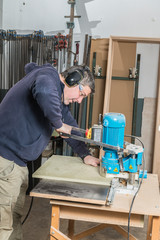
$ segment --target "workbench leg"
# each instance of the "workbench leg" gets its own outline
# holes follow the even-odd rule
[[[55,238],[52,237],[51,234],[53,234],[54,231],[53,230],[54,227],[55,229],[59,230],[60,216],[60,207],[58,206],[52,205],[51,221],[50,233],[50,240],[54,240]]]
[[[153,216],[149,216],[148,221],[147,236],[147,240],[159,240],[160,238],[160,217]]]
[[[69,220],[68,227],[68,237],[71,238],[74,236],[74,220]]]
[[[152,216],[148,216],[148,221],[147,234],[147,239],[145,240],[150,240],[151,238],[152,225],[152,221],[153,217]]]

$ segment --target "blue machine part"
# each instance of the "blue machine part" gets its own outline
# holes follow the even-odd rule
[[[147,170],[144,170],[144,177],[143,174],[143,170],[140,170],[139,173],[139,178],[142,178],[142,175],[144,179],[145,178],[146,180],[147,176]]]
[[[125,117],[123,114],[117,113],[107,113],[104,115],[103,122],[103,143],[109,144],[114,146],[118,146],[122,148],[123,148],[124,140],[125,121]]]
[[[103,140],[102,138],[103,143],[104,143],[122,148],[124,147],[124,141],[125,121],[125,117],[123,114],[117,113],[107,113],[104,115],[103,122]],[[112,150],[107,148],[103,148],[105,152],[104,158],[103,156],[102,159],[102,168],[105,168],[107,171],[107,173],[114,174],[119,174],[120,170],[119,158],[118,153],[116,150]],[[142,165],[142,153],[141,152],[136,155],[136,158],[131,155],[129,155],[126,157],[122,156],[123,165],[124,171],[135,173],[138,171],[138,165]]]

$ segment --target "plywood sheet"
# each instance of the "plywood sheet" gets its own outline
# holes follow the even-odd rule
[[[72,182],[79,182],[93,184],[101,185],[105,185],[105,186],[110,184],[110,180],[108,180],[105,178],[100,176],[99,171],[99,167],[93,167],[89,165],[84,164],[81,159],[81,158],[76,157],[64,156],[54,155],[46,161],[33,175],[34,178],[40,178],[45,179],[58,180]]]
[[[75,183],[60,181],[48,180],[42,179],[31,192],[30,195],[36,197],[40,197],[52,199],[64,200],[78,202],[86,203],[95,204],[105,205],[106,201],[107,194],[109,189],[109,186],[103,186],[80,183]]]
[[[90,67],[92,70],[92,63],[93,57],[93,53],[96,52],[96,65],[99,65],[102,69],[102,76],[105,76],[106,74],[107,65],[108,57],[109,40],[108,38],[105,38],[101,39],[92,39],[91,42],[90,59]]]
[[[117,112],[122,113],[125,115],[126,119],[126,123],[125,134],[127,134],[131,135],[132,131],[132,124],[133,110],[134,88],[134,81],[118,80],[112,80],[111,83],[110,101],[109,110],[111,112]],[[112,72],[112,76],[121,77],[128,77],[129,73],[129,68],[131,68],[135,67],[136,57],[136,43],[116,42],[115,40],[113,48],[113,59]],[[127,141],[131,141],[129,140],[127,139]]]
[[[124,213],[111,212],[101,211],[100,208],[104,206],[98,206],[99,208],[99,210],[82,208],[80,209],[73,207],[65,206],[61,206],[60,211],[60,218],[67,219],[69,219],[81,221],[85,221],[109,224],[108,228],[109,227],[116,227],[116,225],[127,226],[128,226],[128,214]],[[138,227],[140,228],[144,227],[144,217],[145,216],[132,214],[131,217],[130,222],[130,226],[134,227]],[[113,224],[114,226],[110,225]]]
[[[136,43],[117,42],[119,41],[115,42],[114,47],[113,65],[112,77],[113,76],[124,77],[128,77],[129,73],[129,68],[131,68],[135,67],[136,57]]]
[[[110,103],[109,111],[112,112],[116,112],[124,114],[126,118],[126,123],[125,134],[127,134],[131,135],[132,129],[132,123],[133,107],[134,89],[134,83],[133,81],[119,80],[112,80],[111,88]]]
[[[92,70],[93,53],[96,52],[96,65],[102,68],[101,76],[105,77],[106,75],[107,65],[108,57],[109,39],[107,38],[103,38],[105,39],[92,39],[91,41],[90,60],[90,67]],[[103,114],[104,95],[105,87],[105,83],[106,79],[104,78],[100,79],[95,77],[95,92],[93,100],[92,122],[92,125],[98,123],[98,118],[99,114]],[[90,104],[88,100],[88,110],[89,108],[89,104]]]

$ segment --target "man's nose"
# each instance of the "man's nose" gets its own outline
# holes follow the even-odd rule
[[[81,103],[83,99],[83,96],[82,96],[78,98],[77,101],[79,103]]]

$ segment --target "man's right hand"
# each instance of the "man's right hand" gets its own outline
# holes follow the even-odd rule
[[[64,123],[63,123],[62,127],[58,129],[55,130],[59,133],[62,133],[71,134],[72,127],[71,126]],[[64,135],[63,138],[65,138]]]

